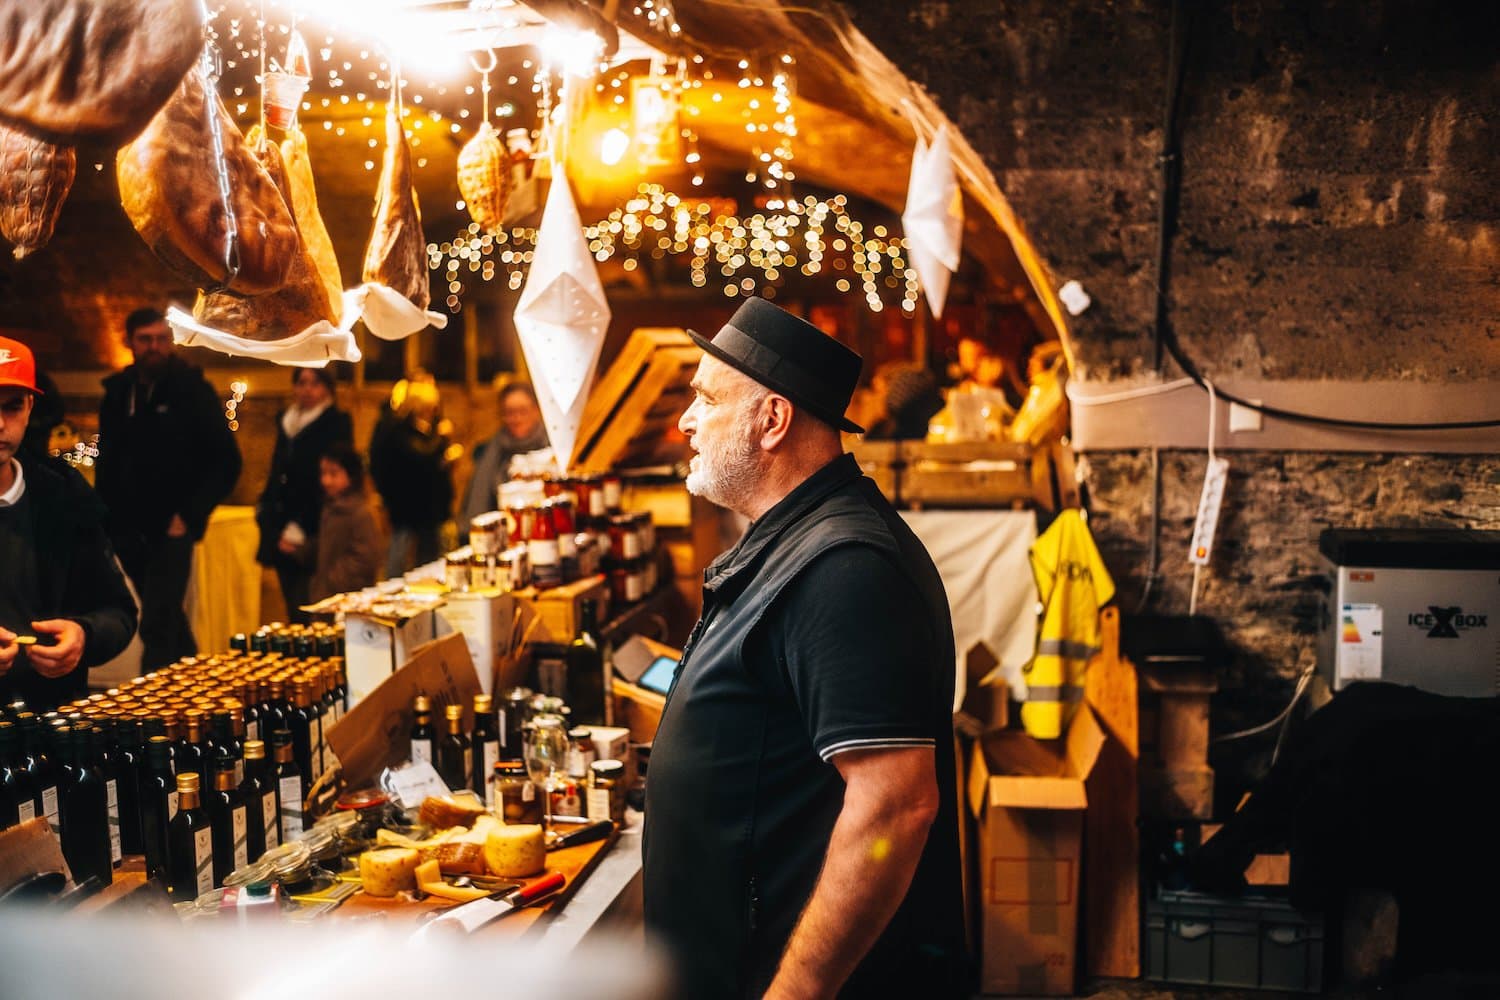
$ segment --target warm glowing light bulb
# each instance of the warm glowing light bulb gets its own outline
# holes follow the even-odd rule
[[[630,136],[620,128],[612,128],[604,133],[601,143],[601,159],[604,164],[610,166],[616,165],[622,160],[630,145]]]

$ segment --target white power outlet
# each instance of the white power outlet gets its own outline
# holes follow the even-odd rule
[[[1243,432],[1260,432],[1263,428],[1263,417],[1261,411],[1232,402],[1229,405],[1228,423],[1230,433]],[[1262,400],[1250,400],[1249,402],[1259,405]]]
[[[1190,544],[1189,561],[1194,564],[1205,565],[1209,563],[1217,524],[1227,481],[1228,460],[1216,457],[1208,463],[1198,508],[1192,539]]]

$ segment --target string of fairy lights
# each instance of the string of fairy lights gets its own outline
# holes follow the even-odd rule
[[[867,224],[852,214],[850,200],[842,194],[820,197],[795,191],[796,62],[789,52],[724,61],[718,53],[715,64],[739,70],[718,78],[703,54],[653,62],[649,76],[675,104],[674,172],[682,171],[695,193],[679,194],[656,182],[641,182],[621,206],[584,228],[589,247],[599,263],[615,260],[624,271],[636,271],[647,261],[669,259],[684,267],[694,288],[718,285],[725,296],[776,296],[789,280],[830,278],[839,293],[859,292],[872,312],[892,306],[913,314],[921,296],[904,240],[881,224]],[[319,16],[318,25],[330,30],[308,35],[319,94],[302,101],[303,128],[345,137],[357,122],[366,130],[379,123],[392,83],[393,65],[384,48],[361,33],[364,6],[350,3],[339,16]],[[222,0],[212,5],[209,35],[223,52],[225,102],[244,125],[258,115],[258,78],[246,74],[255,67],[279,68],[277,58],[294,31],[312,32],[305,0]],[[465,290],[497,280],[513,291],[523,285],[537,241],[537,229],[520,226],[485,233],[472,223],[448,240],[428,244],[428,262],[448,311],[461,312]],[[428,158],[423,142],[463,143],[481,119],[478,77],[462,83],[407,60],[399,69],[414,167],[423,171],[452,157]],[[721,104],[729,81],[742,93],[741,119],[751,153],[743,175],[755,206],[743,211],[734,201],[696,193],[705,183],[698,119],[705,104]],[[533,144],[543,149],[548,117],[560,95],[565,68],[539,54],[500,70],[495,81],[536,98]],[[625,111],[639,70],[624,66],[585,76],[596,98]],[[637,21],[680,43],[682,33],[669,0],[639,0],[631,6]],[[529,124],[513,99],[492,100],[488,114],[500,130]],[[379,167],[381,139],[369,137],[362,167],[373,174]],[[435,99],[451,109],[456,98],[462,102],[449,119],[431,106]],[[226,418],[233,420],[236,400],[226,400]],[[479,5],[498,10],[507,5],[479,0]]]
[[[656,183],[641,183],[633,197],[606,218],[585,226],[585,239],[598,262],[619,258],[622,270],[635,271],[645,259],[686,258],[695,288],[720,280],[726,297],[759,294],[772,299],[791,272],[810,277],[830,272],[840,293],[859,289],[872,312],[883,311],[886,298],[894,294],[907,314],[916,310],[919,292],[916,274],[907,258],[904,242],[880,224],[869,228],[849,213],[845,195],[784,201],[782,210],[742,216],[723,211],[723,202],[679,195]],[[473,223],[447,243],[429,245],[429,265],[446,283],[448,308],[459,311],[466,281],[502,279],[511,291],[521,288],[536,245],[537,229],[520,227],[489,233]]]

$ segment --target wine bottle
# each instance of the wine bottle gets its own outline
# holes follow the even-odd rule
[[[606,721],[605,701],[609,693],[609,684],[604,675],[604,665],[597,636],[598,632],[596,602],[584,599],[580,604],[580,615],[578,632],[567,649],[567,700],[573,711],[572,721],[588,725],[604,725]]]
[[[451,790],[461,790],[470,787],[472,767],[472,755],[469,741],[462,729],[463,721],[463,707],[459,705],[449,705],[445,708],[446,732],[438,746],[438,773]]]
[[[36,814],[33,790],[29,775],[21,764],[21,734],[19,729],[12,721],[0,721],[0,830],[33,819]]]
[[[247,838],[247,851],[250,861],[258,860],[266,849],[279,845],[279,839],[275,835],[279,820],[274,781],[268,771],[264,741],[254,740],[245,743],[245,777],[238,790],[247,810],[248,833]]]
[[[176,771],[178,775],[190,771],[199,775],[199,789],[205,789],[211,785],[210,757],[205,741],[203,712],[192,708],[183,714],[183,735],[177,747],[176,760]]]
[[[248,864],[248,821],[247,810],[234,779],[236,762],[226,751],[220,750],[213,761],[214,786],[207,798],[207,808],[210,821],[214,859],[213,882],[215,886],[222,885],[226,877],[233,871]]]
[[[142,735],[141,719],[131,718],[118,720],[116,725],[115,776],[117,787],[120,846],[124,855],[137,855],[144,853],[140,809],[140,782],[146,767],[141,739]]]
[[[414,723],[410,733],[410,746],[409,757],[412,762],[422,761],[431,764],[436,762],[435,745],[435,734],[430,722],[430,700],[424,695],[417,695],[413,701]]]
[[[56,765],[46,753],[40,719],[32,712],[17,713],[16,721],[21,730],[22,740],[22,758],[34,792],[33,808],[35,816],[44,816],[55,834],[60,834],[58,791],[58,775]]]
[[[65,725],[56,729],[63,768],[59,789],[59,802],[62,852],[76,885],[96,876],[107,886],[113,880],[106,785],[91,759],[90,743],[92,727],[75,728]]]
[[[200,803],[200,778],[197,772],[189,770],[177,775],[178,809],[170,824],[169,834],[170,888],[173,896],[179,901],[190,901],[214,887],[214,859],[212,830],[209,818]]]
[[[282,729],[272,733],[272,743],[276,766],[274,774],[277,788],[280,822],[280,839],[284,843],[294,839],[303,832],[304,822],[303,810],[306,790],[302,774],[296,763],[291,731]]]
[[[105,730],[113,730],[115,720],[105,719],[103,724],[92,729],[87,736],[79,735],[80,750],[88,759],[88,763],[95,768],[106,789],[106,829],[110,846],[111,865],[118,867],[122,861],[118,747],[111,749],[111,734]]]
[[[470,788],[489,806],[493,807],[493,783],[490,779],[495,765],[499,759],[499,735],[492,695],[476,694],[473,701],[474,723],[470,738],[470,745],[474,763]]]
[[[145,749],[146,765],[139,784],[139,797],[143,850],[147,878],[170,880],[170,859],[168,837],[170,823],[177,810],[177,785],[171,769],[171,744],[165,735],[152,735]]]

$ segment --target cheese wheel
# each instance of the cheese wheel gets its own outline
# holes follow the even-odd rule
[[[419,861],[418,851],[408,848],[385,848],[363,852],[359,857],[359,867],[364,890],[369,895],[379,897],[391,897],[404,890],[410,891],[416,888],[415,872]]]
[[[523,877],[539,873],[545,868],[546,854],[542,827],[533,823],[498,827],[490,831],[485,841],[484,854],[486,863],[492,875],[504,877]]]

